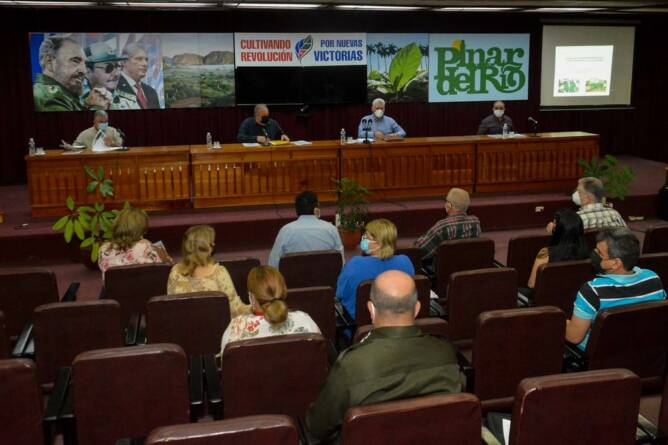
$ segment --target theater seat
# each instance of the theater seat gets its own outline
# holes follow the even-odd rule
[[[244,258],[220,260],[219,263],[226,268],[231,277],[237,293],[245,304],[249,304],[247,285],[247,278],[251,269],[252,269],[261,265],[259,259],[251,257]]]
[[[4,314],[3,312],[0,312],[0,360],[4,359],[9,358],[10,351],[9,340],[7,333],[7,331]]]
[[[59,368],[69,366],[77,355],[83,352],[95,349],[119,347],[123,346],[123,334],[121,323],[120,307],[117,301],[110,300],[94,301],[54,303],[40,306],[34,310],[34,325],[35,352],[38,374],[38,380],[45,390],[50,389],[50,384],[55,381]]]
[[[298,310],[307,313],[313,320],[319,328],[324,338],[331,342],[334,346],[336,343],[336,319],[334,305],[334,291],[332,287],[309,287],[305,288],[289,289],[287,295],[287,303],[290,310]]]
[[[447,288],[451,274],[462,271],[493,267],[494,263],[494,252],[495,248],[493,240],[484,238],[476,238],[472,239],[465,239],[445,241],[440,244],[435,255],[435,278],[436,282],[435,291],[442,299],[446,294]]]
[[[156,427],[185,423],[189,421],[189,400],[186,356],[180,346],[169,344],[153,344],[141,346],[95,350],[83,353],[76,357],[73,364],[73,401],[78,445],[115,445],[117,440],[127,438],[144,438]]]
[[[228,298],[222,293],[216,292],[199,292],[153,297],[147,302],[146,313],[147,321],[146,325],[147,343],[171,343],[179,345],[188,356],[207,355],[217,354],[220,350],[221,339],[224,331],[230,322],[230,314]]]
[[[565,313],[567,318],[571,316],[576,295],[582,285],[591,280],[595,277],[594,271],[590,259],[579,260],[550,263],[542,265],[538,268],[534,290],[529,303],[534,306],[554,306],[559,308]]]
[[[523,379],[529,377],[553,374],[561,372],[564,348],[564,337],[566,320],[562,311],[554,307],[537,307],[529,308],[490,311],[482,313],[478,318],[472,354],[473,382],[467,374],[467,390],[475,393],[481,401],[483,413],[492,410],[508,410],[512,405],[517,384]]]
[[[627,445],[635,443],[636,429],[640,392],[640,383],[636,374],[624,369],[608,369],[574,374],[564,374],[524,379],[518,387],[514,405],[510,430],[510,445],[561,445],[565,444],[614,445]]]
[[[646,230],[642,248],[642,254],[668,252],[668,225],[663,225],[665,226],[650,227]]]
[[[303,252],[287,254],[280,259],[279,266],[279,270],[284,277],[288,289],[320,286],[328,286],[336,290],[337,280],[341,270],[343,261],[340,251],[335,250],[326,250],[322,251]]]
[[[668,287],[668,253],[650,253],[641,255],[638,261],[638,267],[654,271],[660,278],[665,288]]]
[[[513,268],[517,271],[517,285],[523,287],[527,285],[536,256],[541,249],[549,245],[550,235],[525,235],[512,238],[508,241],[508,246],[506,262],[506,267]]]
[[[415,325],[419,327],[423,333],[436,336],[447,337],[448,329],[448,324],[440,318],[428,317],[415,320]],[[360,342],[363,338],[367,336],[373,328],[372,323],[367,325],[359,326],[355,332],[354,343]]]
[[[404,255],[408,257],[413,265],[417,274],[422,268],[422,254],[419,248],[415,247],[405,247],[403,248],[396,248],[394,255]]]
[[[355,324],[358,326],[370,324],[371,320],[367,304],[370,299],[370,294],[373,280],[367,280],[359,284],[357,289],[356,300],[356,313]],[[426,276],[420,275],[414,275],[415,284],[418,294],[418,300],[420,303],[420,309],[417,318],[429,317],[430,297],[430,289],[431,285],[430,281]]]
[[[24,359],[12,359],[10,360],[0,360],[0,443],[4,444],[37,445],[44,445],[44,431],[43,433],[41,395],[38,388],[35,365],[32,361]]]
[[[219,421],[161,427],[153,430],[147,439],[145,445],[171,444],[176,445],[214,445],[218,444],[237,445],[265,444],[280,445],[296,445],[300,443],[298,430],[291,418],[283,415],[262,415],[260,416],[249,416]]]
[[[321,385],[328,375],[327,346],[325,339],[320,334],[291,334],[279,336],[237,341],[229,343],[224,350],[221,380],[223,391],[223,417],[227,418],[263,414],[282,414],[294,417],[303,418],[309,406],[317,397]]]
[[[341,445],[429,444],[479,445],[481,441],[481,420],[480,403],[473,394],[459,393],[461,394],[441,394],[350,408],[346,413],[342,427],[341,438]]]

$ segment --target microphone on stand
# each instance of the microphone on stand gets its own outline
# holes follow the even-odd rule
[[[537,136],[538,123],[535,119],[530,116],[528,118],[528,122],[532,125],[533,131],[533,136]]]
[[[370,143],[370,141],[368,137],[368,133],[371,129],[372,119],[362,119],[363,128],[365,133],[365,137],[364,138],[363,143]]]
[[[270,145],[270,140],[266,128],[262,128],[262,131],[266,141],[265,144],[266,146]]]

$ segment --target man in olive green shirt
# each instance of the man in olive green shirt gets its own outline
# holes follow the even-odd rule
[[[423,334],[413,321],[420,308],[413,278],[401,271],[391,270],[377,276],[371,291],[371,300],[368,305],[374,328],[361,342],[352,346],[340,354],[320,392],[318,399],[310,408],[306,420],[310,434],[314,439],[322,441],[336,440],[346,412],[351,407],[439,393],[461,392],[462,380],[455,350],[446,340]]]

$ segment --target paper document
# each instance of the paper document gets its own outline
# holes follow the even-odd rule
[[[271,140],[270,143],[273,146],[277,146],[290,144],[289,143],[288,141],[280,140]]]
[[[83,150],[74,150],[69,151],[65,151],[61,154],[66,155],[74,155],[79,154],[83,152]]]
[[[518,133],[513,133],[505,136],[506,139],[517,138],[526,137],[526,135]],[[486,136],[497,139],[502,139],[504,138],[503,134],[489,134]]]
[[[298,140],[296,141],[292,141],[293,144],[299,146],[304,145],[308,145],[312,144],[312,142],[304,140]]]
[[[245,147],[257,147],[262,146],[258,143],[243,143],[241,144]]]
[[[101,145],[93,146],[92,151],[95,152],[108,152],[112,151],[125,150],[125,147],[120,146],[110,147],[103,144],[104,145]]]
[[[509,444],[509,437],[510,431],[511,421],[507,419],[502,419],[502,425],[504,441],[504,444],[507,445]]]

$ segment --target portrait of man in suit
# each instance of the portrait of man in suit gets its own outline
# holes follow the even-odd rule
[[[160,108],[160,104],[158,95],[155,89],[141,80],[146,76],[149,67],[147,50],[138,43],[132,43],[125,46],[123,53],[123,57],[128,58],[125,62],[117,88],[122,104],[121,108],[128,109],[143,109]]]

